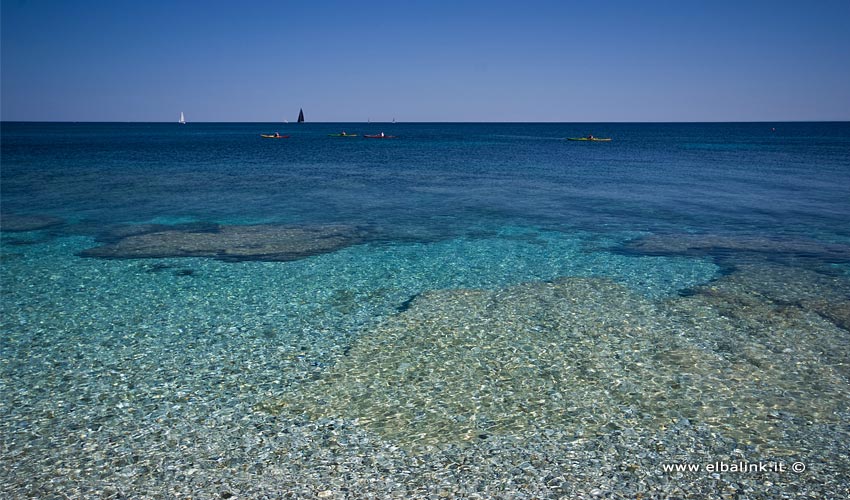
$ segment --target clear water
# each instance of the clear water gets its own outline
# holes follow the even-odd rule
[[[210,420],[235,407],[258,417],[279,411],[369,421],[387,410],[367,400],[311,407],[310,398],[341,392],[333,376],[366,370],[374,347],[395,318],[417,318],[456,330],[475,325],[481,313],[459,289],[514,296],[521,303],[495,307],[500,335],[481,338],[499,348],[498,362],[510,364],[506,339],[537,349],[525,326],[541,298],[558,279],[598,280],[599,295],[588,292],[584,281],[563,285],[587,300],[575,310],[581,326],[568,327],[591,336],[606,324],[636,317],[655,335],[633,352],[661,364],[632,391],[649,392],[679,376],[662,352],[666,337],[690,358],[707,357],[693,387],[721,387],[730,397],[769,401],[751,419],[778,407],[825,425],[847,422],[847,307],[850,266],[850,123],[652,124],[81,124],[2,123],[2,214],[53,216],[63,222],[41,230],[2,233],[2,396],[4,458],[7,484],[22,486],[30,476],[56,482],[65,462],[98,470],[97,481],[108,481],[117,461],[90,463],[74,451],[83,445],[68,437],[98,426],[128,449],[159,449],[145,429],[165,417],[175,432],[198,432],[177,424],[188,407]],[[336,224],[362,228],[369,236],[359,244],[289,262],[225,262],[203,256],[105,260],[78,256],[114,228],[144,224],[178,225],[195,222],[229,225],[278,224],[305,226]],[[774,450],[788,449],[788,442],[716,417],[727,396],[708,398],[711,411],[695,412],[686,389],[675,402],[644,408],[656,420],[681,415]],[[723,373],[743,370],[738,361],[756,365],[779,385],[743,397]],[[434,360],[469,362],[454,349],[433,349],[427,334],[411,328],[426,344],[409,343],[407,355],[380,361],[375,373],[397,364],[409,365],[410,350],[424,352]],[[427,444],[439,443],[442,435],[476,435],[467,423],[454,432],[426,427],[411,425]],[[803,346],[817,367],[796,376],[782,371],[783,363],[810,359],[784,350]],[[383,425],[364,429],[405,445],[406,431]],[[515,433],[539,432],[544,424],[521,418],[528,429],[488,427],[488,432]],[[794,385],[810,388],[825,404],[787,396]],[[672,249],[672,243],[692,235],[703,239],[697,250]],[[629,241],[661,236],[664,249],[629,246]],[[614,138],[609,144],[564,141],[589,134]],[[720,303],[704,287],[714,284],[736,299]],[[596,365],[611,381],[621,377],[613,361]],[[801,317],[783,324],[776,319],[792,303]],[[774,319],[771,342],[750,334]],[[569,343],[558,326],[547,331],[546,342]],[[279,403],[291,390],[302,403],[294,411]],[[389,140],[363,139],[362,134],[382,132],[398,136]],[[218,427],[204,420],[226,442],[230,423]],[[290,133],[290,139],[260,139],[260,133]],[[517,425],[508,404],[497,417]],[[633,393],[605,405],[635,404]],[[179,407],[166,418],[162,400]],[[328,137],[343,130],[362,137]],[[551,424],[569,429],[578,419]],[[758,307],[743,301],[758,295]],[[308,380],[334,374],[312,386]],[[191,394],[196,405],[181,404]],[[551,324],[568,324],[559,315]]]

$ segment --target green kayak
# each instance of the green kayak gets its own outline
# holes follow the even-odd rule
[[[567,140],[572,141],[579,141],[600,142],[609,142],[613,139],[609,138],[605,138],[587,137],[581,137],[579,138],[567,138]]]

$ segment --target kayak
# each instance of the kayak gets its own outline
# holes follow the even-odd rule
[[[328,134],[329,137],[357,137],[357,134],[343,133],[338,133],[334,134]]]
[[[383,139],[396,138],[396,136],[380,134],[371,135],[367,134],[362,137],[366,138],[370,138]]]
[[[291,136],[287,135],[283,135],[265,134],[261,134],[261,137],[264,138],[288,138]]]
[[[567,140],[572,141],[579,141],[600,142],[609,142],[613,139],[609,138],[594,138],[583,137],[579,138],[567,138]]]

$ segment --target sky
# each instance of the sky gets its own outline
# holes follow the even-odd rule
[[[599,1],[405,0],[270,0],[258,2],[172,0],[0,0],[0,116],[3,120],[172,122],[184,111],[188,122],[293,122],[302,107],[308,122],[402,121],[629,122],[850,120],[850,0],[734,0],[603,0]]]

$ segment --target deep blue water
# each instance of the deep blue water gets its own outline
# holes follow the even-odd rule
[[[850,123],[572,124],[188,124],[84,124],[4,123],[2,129],[2,209],[7,212],[48,214],[92,225],[156,221],[271,222],[294,223],[335,222],[377,225],[389,235],[427,234],[437,237],[508,225],[526,225],[596,231],[684,231],[802,236],[845,241],[850,235]],[[567,142],[563,138],[590,134],[614,139],[609,143]],[[392,140],[364,140],[362,134],[382,132],[399,136]],[[291,139],[263,140],[258,134],[276,131],[291,135]],[[341,130],[361,134],[355,138],[327,137]]]

